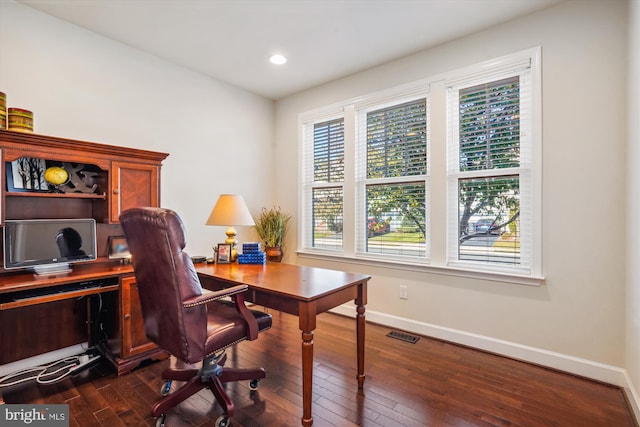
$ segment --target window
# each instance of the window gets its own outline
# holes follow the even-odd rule
[[[358,241],[360,252],[368,254],[424,258],[426,254],[426,194],[427,156],[427,102],[425,97],[383,108],[365,109],[360,112],[363,128],[358,136],[362,154],[358,160],[366,174],[360,178],[364,192],[366,211],[366,224],[359,218],[361,225],[365,227],[366,237]]]
[[[448,84],[447,89],[449,121],[448,154],[449,158],[448,177],[448,201],[449,241],[448,264],[468,268],[520,273],[531,273],[534,222],[532,212],[532,166],[531,95],[532,91],[531,62],[526,58],[512,63],[509,69],[488,70],[484,74]]]
[[[309,247],[330,250],[343,250],[343,193],[344,171],[344,118],[338,118],[313,124],[307,129],[310,139],[307,145],[312,147],[312,155],[310,161],[312,165],[311,173],[307,180],[307,190],[310,194],[311,209],[308,218],[309,222],[312,226],[312,232],[307,237]]]
[[[464,272],[492,273],[527,278],[540,278],[540,104],[539,47],[438,76],[301,115],[302,145],[302,219],[299,252],[389,262]]]

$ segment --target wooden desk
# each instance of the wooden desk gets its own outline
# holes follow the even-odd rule
[[[250,288],[245,294],[245,299],[254,303],[299,316],[299,327],[302,332],[303,405],[302,426],[309,426],[313,425],[312,410],[313,338],[317,315],[351,300],[356,304],[357,350],[357,374],[358,388],[362,389],[365,377],[364,370],[365,308],[367,301],[367,283],[371,276],[310,267],[277,263],[268,263],[264,265],[219,264],[214,266],[200,267],[196,269],[204,288],[217,289],[237,284],[246,284]]]
[[[88,341],[90,333],[88,301],[84,300],[81,310],[77,304],[79,298],[100,293],[118,292],[120,271],[103,266],[88,263],[81,267],[76,266],[72,272],[63,274],[40,276],[26,272],[5,273],[0,275],[0,365]],[[106,279],[102,287],[63,289],[66,284]],[[24,292],[42,291],[42,295],[25,298]],[[0,390],[0,404],[4,403]],[[131,267],[128,274],[132,274]]]
[[[101,262],[76,264],[70,272],[39,276],[26,271],[0,274],[0,365],[86,342],[91,346],[96,345],[107,359],[118,369],[118,374],[129,372],[147,358],[167,358],[167,354],[146,338],[132,266],[105,260]],[[100,294],[101,313],[87,297]],[[104,327],[99,336],[92,336],[92,330],[98,323]],[[3,395],[0,391],[0,404]]]
[[[75,265],[70,272],[46,275],[39,275],[29,272],[19,271],[0,275],[0,311],[8,310],[31,305],[39,305],[45,303],[103,292],[118,290],[117,285],[99,289],[88,289],[75,292],[56,293],[55,288],[69,283],[86,281],[111,277],[119,278],[123,274],[133,274],[133,268],[129,265],[123,265],[111,263],[88,263],[80,265]],[[51,295],[45,295],[41,297],[22,301],[14,301],[2,297],[25,291],[30,291],[36,289],[52,289]]]
[[[119,286],[119,279],[124,270],[120,267],[107,264],[87,263],[83,265],[76,265],[71,272],[51,275],[38,275],[28,272],[7,273],[0,275],[0,365],[74,345],[87,341],[89,332],[87,300],[82,301],[82,305],[78,305],[78,298],[96,294],[117,293]],[[92,287],[67,290],[64,286],[103,280],[107,282],[99,287]],[[25,292],[41,292],[41,295],[23,298]],[[124,272],[130,274],[134,272],[129,266]]]

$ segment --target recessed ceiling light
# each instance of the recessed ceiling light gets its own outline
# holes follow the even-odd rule
[[[282,55],[278,54],[277,54],[270,56],[270,62],[276,65],[281,65],[286,63],[287,62],[287,58]]]

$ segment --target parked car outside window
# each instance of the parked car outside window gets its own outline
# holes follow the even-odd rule
[[[501,234],[500,229],[496,227],[495,220],[490,218],[482,218],[475,223],[475,233],[496,234]]]

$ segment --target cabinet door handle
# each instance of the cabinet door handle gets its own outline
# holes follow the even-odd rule
[[[118,190],[117,188],[113,190],[113,194],[119,194],[119,188]]]
[[[129,320],[131,317],[132,316],[128,313],[124,315],[124,319],[127,320]]]

